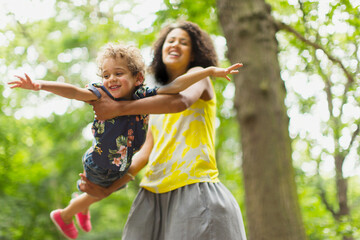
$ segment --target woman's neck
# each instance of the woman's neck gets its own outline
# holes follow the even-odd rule
[[[182,75],[186,73],[188,69],[186,68],[182,69],[178,68],[168,68],[166,69],[167,73],[167,74],[169,78],[169,82],[173,81],[173,80]]]

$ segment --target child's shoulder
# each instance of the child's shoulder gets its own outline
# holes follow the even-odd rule
[[[95,83],[91,83],[88,85],[93,86],[99,88],[100,88],[104,85],[100,82],[93,82]]]

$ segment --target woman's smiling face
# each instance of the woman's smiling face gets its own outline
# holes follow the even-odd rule
[[[162,58],[163,62],[168,69],[185,69],[185,73],[192,59],[192,44],[191,39],[188,33],[184,29],[176,28],[169,32],[166,38],[162,48]]]
[[[118,98],[131,99],[133,92],[134,94],[135,87],[140,85],[143,82],[139,78],[139,74],[134,77],[132,73],[129,69],[126,60],[122,58],[114,58],[110,57],[103,60],[102,66],[102,74],[103,84],[106,89],[111,93],[114,98]]]

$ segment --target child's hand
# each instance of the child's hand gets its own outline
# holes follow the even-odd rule
[[[37,91],[41,89],[41,85],[39,81],[32,81],[30,77],[25,73],[25,78],[20,76],[15,75],[19,80],[12,81],[7,83],[12,86],[9,88],[20,88]]]
[[[217,77],[221,77],[226,78],[229,82],[230,80],[230,78],[226,75],[231,74],[235,74],[239,73],[239,71],[234,69],[236,69],[241,67],[244,65],[241,63],[237,63],[229,67],[224,69],[225,68],[214,67],[213,71],[212,76]]]

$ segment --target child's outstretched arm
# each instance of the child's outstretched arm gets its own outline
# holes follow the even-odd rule
[[[80,88],[70,84],[50,81],[40,80],[33,81],[27,74],[25,74],[25,77],[17,76],[18,80],[12,81],[8,83],[13,88],[20,88],[37,91],[44,90],[69,99],[75,99],[81,101],[86,101],[97,100],[97,97],[90,91],[86,89]]]
[[[238,68],[244,66],[240,63],[238,63],[226,68],[213,67],[208,67],[200,70],[189,73],[184,74],[178,77],[168,84],[165,85],[160,87],[157,91],[158,94],[171,94],[178,93],[189,87],[191,85],[207,77],[212,76],[217,77],[221,77],[225,78],[229,81],[231,80],[230,79],[227,74],[235,74],[239,72],[240,71],[236,70]]]

